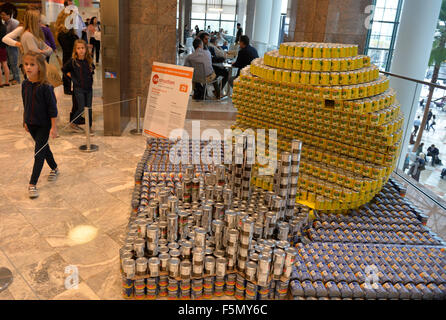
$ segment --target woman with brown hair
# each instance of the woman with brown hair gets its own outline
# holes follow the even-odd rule
[[[25,12],[23,24],[7,35],[3,38],[3,42],[10,46],[15,46],[21,48],[24,54],[25,54],[31,51],[41,54],[45,56],[50,56],[52,53],[52,48],[47,45],[44,40],[44,35],[40,27],[40,19],[41,15],[39,10],[33,6],[28,6]],[[20,41],[13,40],[18,37],[20,35]]]

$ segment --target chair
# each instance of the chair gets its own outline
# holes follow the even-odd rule
[[[207,81],[206,77],[205,72],[204,64],[200,62],[195,62],[191,64],[194,69],[193,77],[192,81],[196,83],[199,83],[204,86],[204,94],[203,101],[207,100],[206,99],[207,93],[207,86],[211,84],[218,83],[218,85],[220,89],[220,94],[222,90],[221,85],[221,79],[220,77],[216,77],[215,79],[211,81]]]

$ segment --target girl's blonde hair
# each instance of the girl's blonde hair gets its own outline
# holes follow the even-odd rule
[[[91,71],[92,71],[93,59],[88,49],[87,43],[83,40],[81,39],[79,39],[74,42],[72,57],[73,61],[74,61],[79,58],[77,54],[76,49],[77,45],[80,44],[84,45],[85,49],[86,49],[85,58],[89,66],[90,70]]]
[[[40,27],[40,19],[41,15],[39,10],[35,7],[31,5],[29,6],[28,6],[25,12],[23,23],[23,29],[24,31],[28,31],[32,34],[33,34],[35,38],[41,41],[44,41],[44,36],[43,32]]]
[[[48,83],[47,74],[47,70],[45,58],[40,54],[32,51],[28,51],[23,57],[23,61],[24,61],[26,57],[31,57],[35,58],[36,63],[38,67],[39,73],[38,82],[41,84],[46,84]]]

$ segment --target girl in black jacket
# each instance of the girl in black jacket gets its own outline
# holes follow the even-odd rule
[[[46,69],[45,58],[41,55],[30,51],[23,56],[23,63],[27,78],[22,84],[22,96],[24,107],[24,116],[23,125],[26,131],[30,133],[35,142],[35,159],[32,174],[29,185],[29,194],[30,198],[37,198],[38,196],[36,185],[40,176],[45,159],[51,170],[48,180],[51,181],[56,180],[59,173],[58,167],[48,144],[49,135],[56,139],[57,135],[57,128],[56,121],[58,113],[57,107],[57,103],[53,87],[47,82],[46,75]]]
[[[73,85],[73,96],[75,97],[78,108],[75,117],[81,114],[85,107],[89,107],[89,119],[90,133],[94,133],[91,129],[92,125],[92,109],[93,77],[95,67],[93,63],[93,59],[87,48],[87,43],[83,40],[76,40],[73,49],[72,57],[64,66],[62,70],[64,74],[71,78]]]

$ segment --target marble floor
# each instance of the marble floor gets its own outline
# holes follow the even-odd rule
[[[0,89],[0,174],[0,267],[7,267],[13,272],[14,280],[8,289],[0,293],[0,299],[121,299],[121,282],[119,268],[119,249],[122,245],[130,211],[131,195],[134,184],[134,171],[145,149],[145,137],[129,135],[129,130],[135,128],[135,122],[130,123],[121,137],[105,137],[103,133],[100,79],[96,78],[94,91],[93,112],[95,134],[91,142],[99,146],[99,151],[91,154],[81,153],[77,148],[85,142],[85,136],[66,129],[71,108],[71,96],[64,96],[59,101],[59,138],[49,141],[61,173],[56,182],[47,182],[49,168],[45,166],[38,184],[40,198],[33,200],[28,198],[27,187],[33,164],[33,140],[22,128],[22,106],[20,85]],[[223,133],[223,129],[230,127],[232,120],[201,120],[207,116],[203,112],[231,111],[232,105],[228,102],[215,102],[191,102],[191,111],[198,112],[201,129],[214,128]],[[70,273],[65,273],[65,267],[76,266],[79,272],[79,286],[77,290],[65,290],[65,282]],[[193,120],[186,120],[185,127],[190,133]]]
[[[49,142],[62,173],[56,182],[47,182],[48,167],[44,168],[38,185],[41,197],[32,201],[28,198],[27,187],[33,163],[33,141],[22,127],[22,106],[19,86],[0,89],[0,182],[0,267],[7,267],[13,272],[14,280],[8,289],[0,293],[0,299],[44,299],[121,299],[121,282],[119,268],[119,249],[123,243],[130,210],[131,195],[134,183],[133,177],[136,166],[144,151],[146,138],[132,135],[128,132],[136,126],[132,121],[120,137],[104,137],[103,132],[103,115],[101,101],[102,92],[100,79],[96,76],[93,105],[94,129],[96,133],[91,142],[99,146],[99,151],[91,154],[81,153],[77,148],[85,142],[85,137],[66,128],[71,107],[71,96],[63,96],[59,101],[59,124],[60,137]],[[235,111],[229,98],[221,101],[190,102],[185,127],[191,133],[192,121],[200,121],[201,131],[212,127],[222,133],[225,128],[229,128],[235,118]],[[442,237],[446,238],[446,214],[436,206],[432,206],[414,190],[409,188],[407,196],[430,215],[429,226]],[[65,269],[74,265],[79,271],[79,289],[65,289],[70,273]],[[427,170],[422,175],[422,182],[435,178],[433,171],[429,176]],[[446,125],[446,117],[437,124],[438,132]],[[438,188],[446,192],[446,186],[437,181]],[[446,132],[440,134],[441,140]]]

